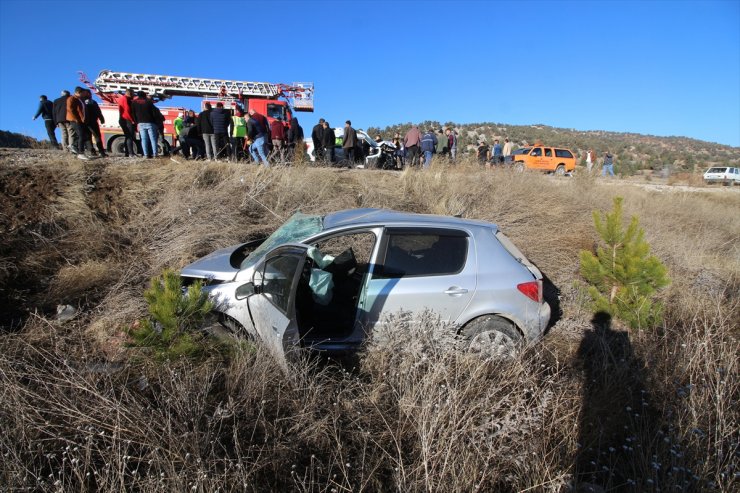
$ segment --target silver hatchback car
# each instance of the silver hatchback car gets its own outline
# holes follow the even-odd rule
[[[297,213],[265,240],[219,250],[184,268],[180,273],[186,286],[198,279],[205,280],[205,288],[216,303],[220,321],[230,330],[260,338],[282,354],[291,347],[302,346],[328,352],[347,352],[359,349],[374,328],[387,322],[390,316],[401,311],[411,315],[431,310],[479,349],[534,340],[543,334],[550,318],[550,307],[543,299],[543,276],[493,223],[451,217],[406,213],[380,209],[352,209],[321,216]]]

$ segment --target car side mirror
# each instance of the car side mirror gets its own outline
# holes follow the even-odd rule
[[[236,288],[235,295],[235,299],[240,300],[245,299],[259,292],[259,287],[252,282],[247,283],[242,285]]]

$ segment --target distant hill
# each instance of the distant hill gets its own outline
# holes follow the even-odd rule
[[[21,148],[37,148],[44,147],[46,146],[37,140],[37,139],[21,134],[0,130],[0,147]]]
[[[426,121],[419,124],[419,128],[455,128],[458,134],[460,149],[473,151],[480,138],[491,144],[495,138],[502,142],[507,137],[520,148],[538,141],[549,145],[566,147],[578,153],[579,163],[585,163],[585,150],[592,149],[601,154],[608,150],[615,155],[622,170],[634,172],[640,169],[649,169],[658,170],[667,168],[673,171],[698,171],[713,165],[727,165],[740,166],[740,148],[683,137],[662,137],[632,133],[599,131],[581,131],[573,129],[558,128],[540,124],[526,126],[487,122],[483,123],[457,124],[450,122],[444,124],[434,121]],[[372,127],[368,128],[368,133],[372,136],[379,133],[386,139],[392,138],[397,131],[403,136],[411,126],[411,122],[382,128]]]

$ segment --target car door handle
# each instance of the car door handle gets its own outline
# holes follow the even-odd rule
[[[443,293],[450,295],[459,295],[467,293],[468,291],[467,289],[455,286],[449,288]]]

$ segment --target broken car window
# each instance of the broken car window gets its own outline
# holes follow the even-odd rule
[[[278,246],[288,243],[299,243],[306,238],[319,232],[323,229],[322,216],[308,215],[299,212],[295,214],[271,235],[242,262],[241,267],[243,269],[253,265],[265,254]]]

